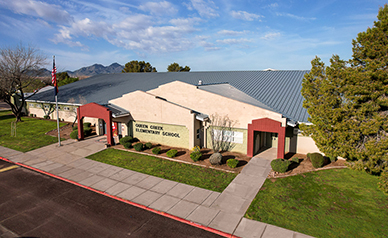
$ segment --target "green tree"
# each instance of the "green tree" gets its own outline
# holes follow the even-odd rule
[[[180,64],[173,62],[175,63],[170,64],[167,68],[168,72],[184,72],[182,71],[188,72],[192,69],[191,68],[187,66],[183,67],[179,65]]]
[[[379,9],[378,20],[374,22],[374,27],[368,28],[366,32],[361,32],[353,42],[353,54],[351,59],[347,61],[340,60],[338,56],[333,56],[330,62],[331,66],[327,67],[316,57],[312,62],[312,68],[310,73],[306,74],[303,80],[302,94],[305,98],[304,106],[308,111],[312,125],[300,125],[306,135],[311,135],[320,150],[328,156],[341,156],[350,161],[357,161],[358,167],[370,173],[380,174],[388,165],[388,4]]]
[[[156,68],[152,66],[149,62],[133,60],[125,64],[124,68],[122,71],[122,73],[126,73],[141,72],[157,72]]]
[[[68,78],[70,78],[70,77],[67,72],[60,72],[58,73],[57,74],[57,80],[59,81],[64,80]]]

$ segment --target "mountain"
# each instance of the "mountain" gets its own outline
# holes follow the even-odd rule
[[[69,76],[73,77],[86,76],[92,76],[100,74],[104,74],[121,73],[121,71],[125,67],[117,63],[112,63],[112,64],[108,66],[104,66],[100,64],[96,64],[86,67],[84,67],[74,71],[65,71],[68,72]]]

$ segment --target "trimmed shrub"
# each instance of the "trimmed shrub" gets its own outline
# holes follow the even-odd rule
[[[178,152],[178,151],[174,149],[170,149],[172,150],[167,151],[166,155],[171,158],[175,157]]]
[[[337,157],[333,156],[330,156],[329,158],[332,164],[333,163],[337,161]]]
[[[195,162],[197,162],[202,157],[202,153],[194,151],[194,153],[193,151],[190,155],[190,158]]]
[[[209,161],[212,165],[220,165],[222,161],[222,155],[219,153],[214,153],[210,156]]]
[[[126,137],[122,137],[119,141],[119,143],[123,145],[128,142],[132,143],[133,142],[133,138],[130,136],[124,136]]]
[[[385,172],[382,172],[379,179],[381,181],[378,184],[379,189],[384,192],[384,193],[388,195],[388,171],[383,171]]]
[[[160,147],[154,147],[156,148],[152,149],[152,153],[156,155],[158,155],[160,153],[161,149]]]
[[[195,152],[200,152],[200,147],[198,146],[196,146],[192,148],[192,151]]]
[[[295,157],[291,158],[291,161],[295,163],[298,163],[299,165],[299,158],[298,157]]]
[[[271,161],[271,166],[272,168],[275,172],[284,173],[288,170],[288,168],[291,163],[292,162],[284,159],[276,159]]]
[[[88,127],[84,127],[84,136],[90,136],[92,133],[92,128]]]
[[[239,160],[235,159],[228,159],[227,161],[227,165],[231,168],[236,168],[239,162]]]
[[[136,151],[142,151],[143,149],[143,143],[139,143],[141,142],[137,143],[133,146]]]
[[[78,131],[77,130],[73,130],[70,134],[70,138],[73,139],[78,139]]]
[[[83,123],[83,127],[91,127],[91,123],[89,122],[85,122],[87,123]]]
[[[146,143],[145,144],[145,148],[150,149],[152,148],[152,143],[148,142]]]
[[[124,147],[124,148],[128,149],[132,148],[132,143],[130,142],[126,142],[122,144]]]
[[[314,168],[321,168],[323,165],[325,161],[325,160],[322,154],[318,153],[311,153],[310,155],[310,159]]]

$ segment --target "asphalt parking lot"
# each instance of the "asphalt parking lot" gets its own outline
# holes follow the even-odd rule
[[[0,159],[0,237],[12,237],[16,235],[26,237],[220,237],[220,236],[180,222],[142,209],[71,184],[21,167],[9,167],[13,165]],[[12,169],[4,171],[7,167]]]

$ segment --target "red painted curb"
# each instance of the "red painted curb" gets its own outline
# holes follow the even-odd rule
[[[146,210],[163,216],[189,225],[202,229],[206,231],[214,233],[224,237],[233,238],[238,238],[238,237],[228,233],[209,227],[178,217],[161,211],[155,210],[146,206],[139,204],[133,202],[128,200],[123,199],[98,190],[81,184],[59,176],[50,173],[30,166],[18,162],[14,162],[10,160],[0,156],[0,159],[10,163],[12,163],[20,166],[49,176],[58,179],[75,185],[89,190],[111,198],[137,207]]]

